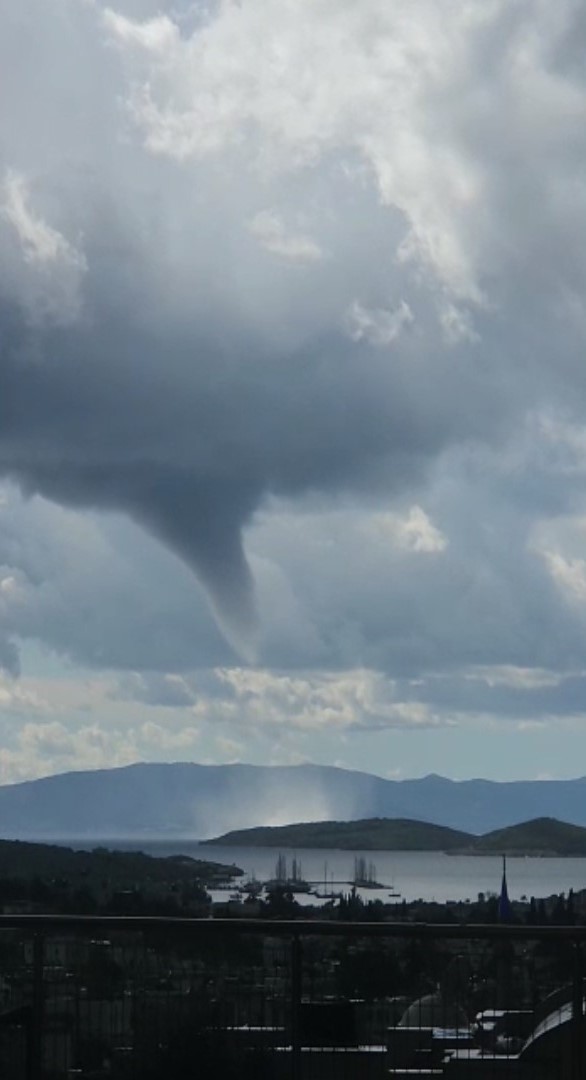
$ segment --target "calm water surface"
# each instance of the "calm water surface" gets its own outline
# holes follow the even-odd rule
[[[479,892],[499,892],[503,864],[500,857],[461,856],[439,853],[358,851],[282,849],[290,869],[294,855],[300,864],[303,878],[318,883],[318,891],[324,891],[326,881],[328,888],[347,892],[350,886],[331,882],[352,882],[355,856],[364,856],[367,864],[374,864],[377,880],[386,887],[381,890],[362,890],[363,897],[387,899],[390,889],[400,894],[401,898],[410,901],[421,898],[438,901],[476,899]],[[103,846],[126,850],[141,850],[160,857],[177,854],[240,866],[247,876],[255,876],[260,882],[274,877],[279,850],[273,848],[202,846],[193,840],[143,840],[121,841],[103,840]],[[534,896],[538,898],[574,889],[586,889],[586,858],[549,858],[517,857],[507,859],[507,874],[509,893],[512,899]],[[90,848],[99,845],[97,841],[77,845]]]

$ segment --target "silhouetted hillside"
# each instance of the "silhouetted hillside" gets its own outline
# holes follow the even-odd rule
[[[195,880],[208,885],[229,881],[235,874],[241,874],[240,870],[207,860],[197,860],[180,854],[162,858],[136,852],[110,851],[104,848],[98,848],[91,851],[79,851],[64,846],[5,840],[0,840],[0,878],[21,879],[34,878],[51,879],[63,877],[74,880],[87,882],[89,878],[102,879],[117,882],[120,886],[129,885],[139,886],[145,883],[165,882],[172,880],[189,882]]]

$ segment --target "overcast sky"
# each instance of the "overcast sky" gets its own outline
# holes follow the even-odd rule
[[[0,782],[141,760],[326,762],[400,778],[436,772],[456,778],[566,777],[586,774],[586,11],[582,0],[222,0],[112,0],[0,0]]]

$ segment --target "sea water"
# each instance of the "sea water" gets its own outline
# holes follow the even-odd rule
[[[239,867],[247,877],[263,882],[275,877],[276,864],[280,852],[285,855],[289,871],[295,856],[301,877],[310,882],[317,893],[349,892],[354,874],[355,859],[362,856],[383,888],[358,890],[364,899],[379,899],[390,903],[397,894],[408,902],[421,899],[443,902],[450,900],[477,900],[479,894],[499,893],[501,884],[502,860],[500,856],[451,855],[433,852],[345,851],[334,849],[298,849],[205,845],[190,839],[134,839],[125,840],[67,841],[74,846],[88,848],[102,846],[120,850],[140,850],[158,857],[180,854]],[[508,857],[507,862],[508,891],[511,899],[537,898],[586,889],[586,858],[536,857]]]

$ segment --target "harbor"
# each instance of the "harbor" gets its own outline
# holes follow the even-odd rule
[[[259,880],[254,873],[241,883],[232,886],[230,899],[259,898],[277,889],[285,890],[296,896],[312,897],[316,903],[340,899],[345,893],[360,890],[368,890],[379,895],[384,894],[385,898],[400,899],[400,894],[392,884],[385,884],[378,881],[376,865],[372,860],[367,860],[362,856],[354,856],[353,873],[346,876],[339,876],[339,867],[334,871],[330,871],[328,861],[324,861],[323,876],[304,877],[301,860],[294,854],[289,861],[286,854],[279,853],[274,868],[274,874],[263,880]]]

